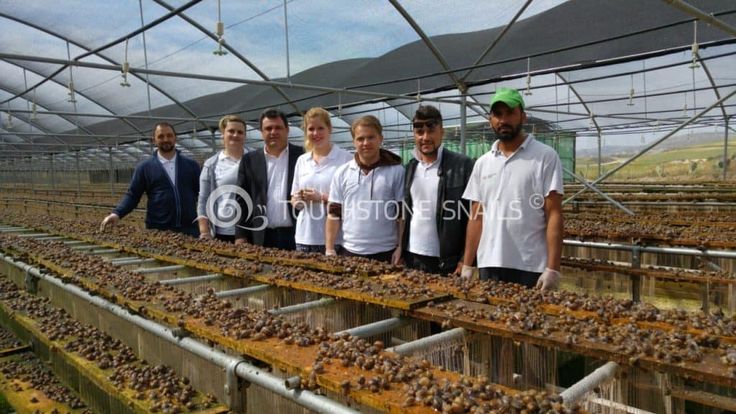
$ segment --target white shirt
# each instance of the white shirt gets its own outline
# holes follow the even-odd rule
[[[560,158],[552,148],[535,140],[531,133],[518,149],[508,157],[498,150],[498,140],[494,143],[491,150],[477,160],[462,198],[482,203],[484,210],[481,236],[478,249],[478,267],[503,267],[532,272],[542,272],[546,266],[547,258],[546,227],[544,208],[544,199],[553,191],[563,195],[563,178]]]
[[[236,185],[239,167],[240,162],[242,158],[236,160],[230,156],[226,155],[225,151],[220,151],[214,173],[215,177],[216,188],[226,185]],[[217,203],[217,217],[231,217],[233,205],[226,201],[224,195]],[[216,234],[231,235],[235,235],[235,227],[222,227],[216,226]],[[229,199],[235,201],[235,194],[230,194]]]
[[[409,224],[409,230],[408,251],[415,254],[434,257],[440,257],[440,245],[436,219],[437,209],[439,177],[439,167],[442,161],[443,147],[439,146],[437,160],[430,163],[424,163],[415,148],[413,156],[419,161],[416,167],[410,189],[412,201],[412,218]]]
[[[293,224],[290,215],[287,189],[288,171],[288,144],[278,157],[269,154],[263,147],[266,161],[268,186],[267,195],[266,215],[268,220],[268,228],[287,227]]]
[[[303,153],[298,159],[295,166],[293,183],[291,189],[291,194],[295,195],[301,189],[313,189],[324,194],[329,194],[331,182],[337,168],[353,159],[352,154],[334,144],[325,158],[318,164],[312,156],[312,152]],[[325,245],[325,228],[327,212],[324,204],[320,202],[308,202],[298,215],[295,233],[295,240],[297,244],[312,245]],[[336,244],[342,244],[342,236],[341,232],[337,235]]]
[[[342,204],[342,217],[343,247],[352,253],[367,255],[385,252],[395,249],[398,243],[398,229],[397,220],[401,212],[401,204],[403,197],[404,169],[402,165],[380,166],[365,174],[353,158],[351,161],[338,168],[331,184],[329,201]]]
[[[158,150],[157,152],[157,158],[166,172],[171,182],[174,187],[176,186],[176,152],[170,161],[162,156]]]

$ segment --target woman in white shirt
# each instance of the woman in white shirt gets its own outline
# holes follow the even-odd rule
[[[329,112],[321,108],[312,108],[304,114],[302,127],[305,132],[305,153],[298,158],[295,168],[291,192],[291,201],[295,208],[300,210],[297,219],[295,239],[297,251],[325,253],[325,226],[327,214],[326,205],[328,198],[332,178],[337,168],[351,160],[353,156],[347,151],[339,147],[331,142],[332,127]],[[342,240],[338,237],[337,244]]]
[[[225,191],[221,195],[222,187],[228,185],[236,186],[239,166],[244,150],[246,124],[241,118],[235,115],[227,115],[220,120],[219,125],[223,140],[223,150],[206,160],[202,168],[200,176],[200,190],[197,209],[199,230],[201,239],[210,239],[214,237],[224,241],[233,242],[235,233],[235,219],[238,208],[234,191]],[[216,199],[212,200],[209,215],[207,209],[208,201],[213,192]],[[221,191],[216,191],[219,187]]]

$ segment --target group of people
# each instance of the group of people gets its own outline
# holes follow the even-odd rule
[[[289,125],[285,113],[275,109],[264,110],[258,121],[264,148],[248,152],[244,148],[246,123],[235,115],[225,116],[219,123],[224,149],[205,161],[201,171],[198,164],[176,150],[176,135],[170,123],[157,123],[153,132],[154,154],[136,167],[128,190],[116,209],[101,222],[102,230],[116,223],[135,208],[144,192],[148,196],[146,227],[176,231],[200,237],[329,255],[360,256],[407,266],[427,272],[505,281],[548,290],[558,288],[562,242],[562,168],[558,153],[522,130],[526,119],[523,99],[516,89],[499,88],[491,99],[489,121],[498,138],[489,151],[474,162],[469,157],[446,149],[442,144],[444,132],[442,115],[434,105],[420,105],[411,120],[415,143],[412,159],[404,166],[399,156],[383,148],[382,124],[371,114],[356,119],[351,126],[354,155],[332,142],[330,114],[322,108],[312,108],[303,115],[304,147],[288,143]]]

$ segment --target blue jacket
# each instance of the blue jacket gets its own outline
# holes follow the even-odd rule
[[[172,184],[165,170],[157,158],[157,151],[153,152],[152,156],[138,164],[135,170],[127,192],[113,212],[122,218],[136,208],[144,191],[147,196],[146,228],[175,231],[198,236],[198,226],[195,222],[197,201],[199,190],[199,182],[200,168],[197,162],[184,156],[177,149],[176,164],[176,184]]]

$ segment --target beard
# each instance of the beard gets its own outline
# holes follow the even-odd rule
[[[166,153],[170,152],[174,149],[174,145],[176,144],[166,143],[159,143],[157,146],[158,150],[161,152]]]
[[[494,132],[495,132],[499,140],[506,142],[511,141],[522,132],[522,125],[520,124],[515,126],[511,126],[510,129],[506,129],[507,132],[502,133],[499,129],[494,128]]]

